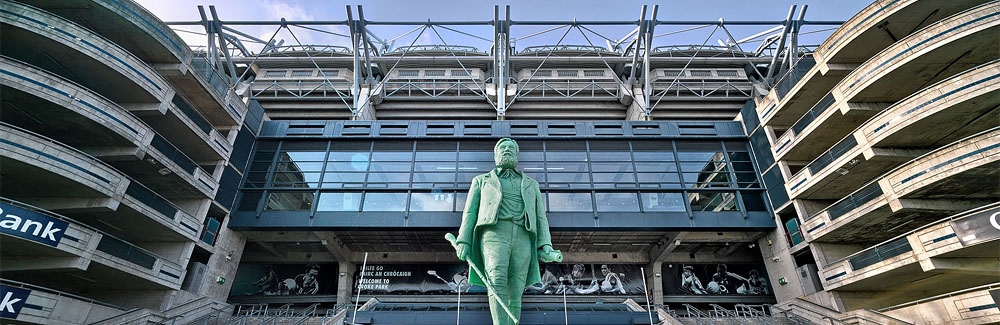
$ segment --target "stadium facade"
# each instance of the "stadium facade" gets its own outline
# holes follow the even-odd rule
[[[492,143],[507,136],[521,145],[520,168],[541,184],[555,248],[564,251],[564,263],[543,265],[543,283],[527,288],[523,323],[642,324],[750,319],[796,323],[969,324],[1000,322],[1000,95],[1000,1],[876,1],[846,21],[807,21],[804,8],[793,7],[783,21],[658,21],[658,6],[642,7],[639,20],[599,21],[517,21],[507,8],[495,7],[491,20],[438,22],[365,20],[362,6],[348,6],[344,21],[221,21],[214,7],[199,8],[202,21],[164,23],[131,0],[26,1],[0,3],[0,98],[1,318],[17,323],[203,323],[254,317],[336,323],[476,323],[488,319],[483,288],[467,286],[467,271],[443,236],[457,230],[472,177],[493,169]],[[663,36],[708,26],[720,46],[663,44]],[[209,43],[192,47],[174,29],[198,27]],[[317,45],[298,42],[310,31],[339,40]],[[743,25],[766,30],[738,41],[732,32]],[[270,40],[253,37],[246,26],[273,28]],[[555,44],[533,44],[534,36],[555,32]],[[830,30],[819,45],[808,45],[806,35]],[[441,34],[488,47],[456,45]],[[386,34],[395,25],[413,29],[398,36]],[[415,43],[426,33],[432,45]]]

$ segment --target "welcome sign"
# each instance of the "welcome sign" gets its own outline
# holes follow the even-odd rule
[[[33,241],[54,247],[58,245],[64,234],[68,226],[68,222],[50,217],[37,212],[32,211],[17,207],[0,201],[0,233],[9,235]]]

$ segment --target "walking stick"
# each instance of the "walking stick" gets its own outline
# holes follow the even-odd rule
[[[506,303],[499,298],[499,296],[493,286],[490,278],[486,277],[484,273],[473,263],[470,261],[466,261],[470,267],[482,280],[489,292],[493,294],[497,298],[495,299],[502,308],[512,320],[515,325],[519,324],[519,320],[513,314],[509,309]],[[457,240],[455,236],[450,233],[445,234],[445,238],[452,246],[457,248]]]

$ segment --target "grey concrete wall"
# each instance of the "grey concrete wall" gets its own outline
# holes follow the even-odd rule
[[[220,233],[216,242],[214,251],[208,263],[208,269],[206,273],[206,278],[200,290],[201,294],[220,301],[226,301],[232,286],[232,281],[235,277],[237,269],[241,259],[246,240],[245,235],[234,231],[228,228],[228,217],[220,228]],[[222,284],[217,283],[216,280],[219,276],[225,277],[226,282]]]

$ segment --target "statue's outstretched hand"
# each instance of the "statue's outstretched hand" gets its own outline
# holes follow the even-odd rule
[[[538,251],[539,260],[546,263],[555,262],[562,262],[563,258],[560,250],[553,250],[551,246],[546,245]]]
[[[456,250],[456,254],[459,259],[463,261],[468,261],[468,260],[470,253],[470,245],[466,243],[459,243],[455,245]]]

